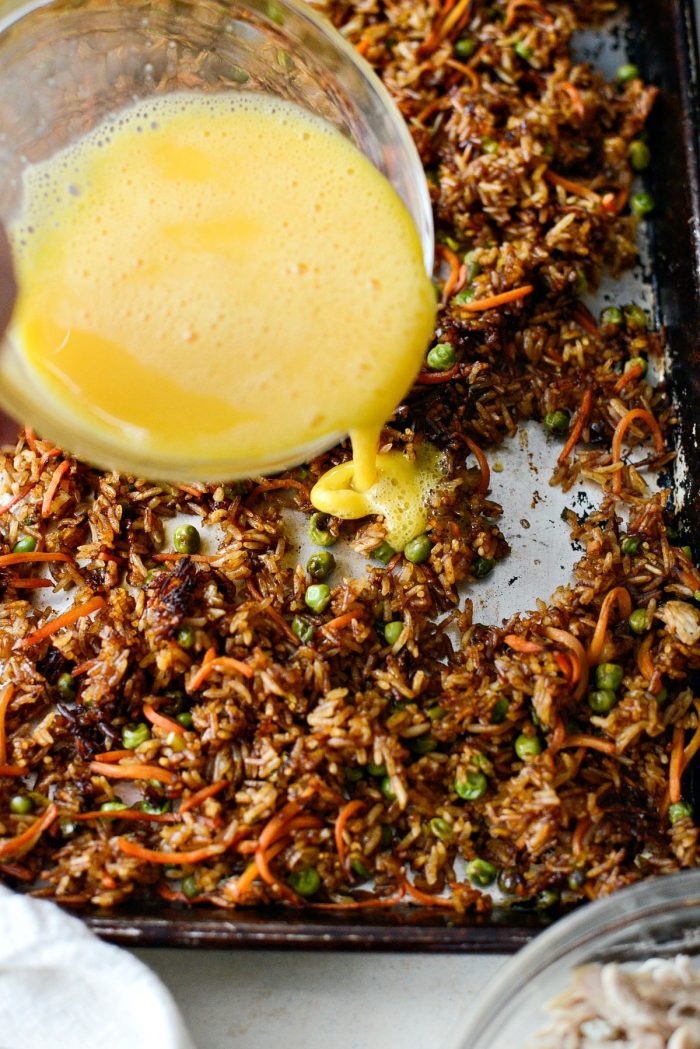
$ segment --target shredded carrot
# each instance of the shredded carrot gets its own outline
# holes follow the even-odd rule
[[[490,468],[486,456],[479,446],[468,436],[464,434],[463,438],[469,449],[477,460],[481,474],[479,483],[476,490],[478,494],[486,495],[490,484]]]
[[[365,56],[369,48],[371,41],[367,38],[363,38],[355,47],[356,51],[362,56]]]
[[[558,465],[562,465],[567,459],[569,455],[574,449],[580,438],[584,428],[587,424],[592,410],[592,393],[591,389],[587,389],[584,393],[578,413],[568,439],[557,460]]]
[[[297,489],[304,495],[305,501],[309,501],[309,490],[302,482],[295,479],[286,478],[288,479],[268,479],[260,483],[249,493],[245,502],[249,502],[259,495],[273,490],[284,489]]]
[[[71,819],[77,821],[89,821],[97,819],[121,819],[129,821],[157,823],[172,823],[177,821],[178,817],[173,813],[151,813],[130,809],[110,811],[95,810],[83,813],[71,814]]]
[[[554,654],[554,658],[562,671],[566,679],[568,684],[574,684],[572,664],[567,654],[557,651]]]
[[[227,849],[223,843],[214,843],[187,851],[177,852],[154,850],[141,845],[124,837],[120,837],[117,842],[118,846],[125,855],[151,863],[179,866],[189,864],[195,864],[207,859],[220,855]]]
[[[133,750],[122,749],[120,750],[111,750],[95,755],[94,759],[95,761],[111,763],[117,762],[127,758],[133,758]]]
[[[20,502],[36,487],[39,482],[35,480],[26,486],[15,496],[0,508],[0,517],[7,512]]]
[[[397,894],[391,897],[379,898],[372,898],[364,900],[356,900],[345,902],[338,902],[310,904],[313,909],[320,910],[332,910],[341,911],[392,907],[400,903],[405,895],[405,888],[401,885]]]
[[[454,59],[446,59],[444,64],[449,67],[457,70],[467,76],[474,92],[478,91],[481,85],[481,81],[478,73],[472,67]]]
[[[55,803],[51,803],[40,818],[24,831],[18,835],[0,843],[0,859],[14,856],[18,853],[23,854],[34,846],[43,832],[54,822],[59,812],[58,807]]]
[[[101,597],[94,597],[86,602],[52,619],[17,643],[16,648],[21,649],[34,645],[51,636],[63,627],[71,625],[80,619],[106,607],[106,601]]]
[[[207,786],[194,793],[181,804],[179,810],[180,815],[197,807],[209,798],[213,797],[224,789],[228,785],[228,780],[223,779]]]
[[[89,767],[94,773],[102,775],[107,778],[131,780],[147,780],[154,779],[166,784],[171,784],[175,782],[175,775],[170,771],[159,766],[137,763],[125,765],[114,764],[107,762],[91,761]]]
[[[550,25],[553,19],[542,7],[536,0],[511,0],[506,9],[506,15],[504,23],[504,29],[509,30],[514,23],[517,17],[517,12],[522,9],[528,9],[535,10]]]
[[[212,556],[197,554],[190,554],[169,552],[167,553],[161,553],[153,555],[152,560],[158,563],[165,563],[178,561],[187,558],[196,563],[203,563],[210,564],[215,558]]]
[[[445,907],[450,909],[454,909],[454,903],[452,899],[448,899],[431,895],[420,890],[409,881],[407,877],[404,877],[403,884],[405,888],[412,897],[422,904],[430,906]]]
[[[119,565],[127,563],[127,558],[115,554],[109,551],[104,550],[100,550],[96,556],[101,560]]]
[[[653,644],[654,638],[653,633],[649,633],[644,638],[639,647],[637,654],[637,667],[647,680],[651,683],[655,674],[655,668],[650,654],[650,650]],[[655,692],[660,691],[661,684],[659,679],[659,685]]]
[[[42,578],[26,578],[14,576],[8,582],[8,586],[14,589],[31,589],[50,588],[54,585],[51,580]]]
[[[364,809],[366,804],[362,801],[357,799],[349,802],[341,808],[335,823],[334,830],[335,841],[341,867],[346,868],[347,855],[343,835],[344,830],[348,820],[356,813]]]
[[[444,19],[439,30],[439,35],[440,39],[446,38],[462,19],[464,15],[468,15],[472,4],[472,0],[458,0],[456,5]]]
[[[642,375],[644,371],[644,365],[638,364],[626,370],[618,380],[613,388],[614,393],[620,393],[629,383],[634,381]]]
[[[587,186],[571,180],[548,169],[544,174],[545,179],[554,185],[562,188],[569,193],[600,203],[601,201],[600,195]]]
[[[362,609],[352,609],[320,626],[318,629],[325,634],[330,631],[341,629],[356,620],[362,618],[364,613]]]
[[[188,686],[188,691],[193,692],[200,688],[214,670],[236,672],[249,679],[254,676],[254,670],[247,664],[231,657],[220,656],[210,659],[203,663],[191,680]]]
[[[260,875],[258,868],[257,861],[253,860],[238,879],[234,892],[236,900],[240,900],[245,894]],[[288,839],[284,838],[267,848],[267,862],[271,861],[278,854],[284,850],[289,843]]]
[[[579,856],[583,849],[584,837],[592,825],[592,820],[588,817],[581,817],[578,821],[574,832],[572,836],[572,852],[574,856]]]
[[[14,695],[15,688],[13,683],[8,683],[0,696],[0,765],[7,765],[7,743],[6,716],[9,705]]]
[[[63,562],[74,563],[74,558],[67,554],[58,552],[54,553],[43,551],[37,552],[15,553],[0,555],[0,568],[17,564],[33,563],[56,562]]]
[[[554,729],[549,740],[547,750],[553,754],[557,753],[561,748],[564,742],[566,733],[563,721],[561,717],[557,716]]]
[[[24,430],[24,436],[27,444],[32,452],[36,454],[36,438],[34,432],[32,428],[27,425]]]
[[[285,824],[292,818],[301,813],[302,809],[301,804],[295,801],[290,801],[277,813],[273,815],[263,829],[258,840],[258,848],[265,849],[276,840]]]
[[[674,728],[670,762],[669,763],[669,778],[668,795],[670,803],[674,804],[680,801],[682,796],[681,780],[683,765],[684,745],[685,733],[683,728],[677,725]]]
[[[94,658],[84,662],[84,663],[77,665],[71,672],[71,677],[77,677],[89,671],[99,664],[100,660],[96,658]]]
[[[574,698],[580,698],[586,690],[589,674],[589,666],[586,653],[580,641],[570,632],[559,628],[547,627],[544,632],[549,639],[565,646],[578,661],[580,668],[580,675],[574,694]]]
[[[41,508],[41,516],[46,517],[50,515],[52,504],[62,480],[67,472],[70,468],[70,462],[65,460],[59,464],[54,472],[46,489]]]
[[[623,187],[617,194],[610,192],[604,194],[602,198],[602,204],[606,211],[616,215],[621,213],[625,206],[629,198],[630,191],[629,187]]]
[[[505,292],[486,297],[482,299],[460,304],[459,308],[469,312],[479,312],[498,307],[499,306],[525,298],[535,290],[533,285],[525,285]]]
[[[150,723],[168,733],[174,732],[179,735],[184,735],[186,732],[186,728],[174,720],[160,713],[149,703],[143,704],[143,712],[144,716]]]
[[[585,734],[577,734],[566,737],[561,745],[561,749],[568,748],[577,748],[582,747],[595,750],[605,754],[612,755],[616,754],[616,745],[611,741],[603,740],[591,735]]]
[[[0,764],[0,776],[13,777],[25,776],[28,771],[27,767],[3,764]]]
[[[181,483],[175,485],[175,488],[186,494],[198,499],[207,493],[193,486]]]
[[[617,604],[618,610],[623,618],[628,618],[632,611],[632,602],[628,590],[624,587],[618,586],[609,591],[602,603],[594,633],[588,648],[587,653],[589,664],[596,665],[601,661],[610,614],[613,604]]]
[[[539,643],[527,640],[518,635],[512,634],[504,636],[504,641],[506,645],[515,651],[526,654],[534,654],[544,652],[544,646]]]
[[[453,293],[459,280],[460,264],[459,260],[455,253],[448,247],[444,244],[438,243],[435,248],[436,253],[450,266],[450,273],[443,287],[442,304],[445,305]]]
[[[627,412],[618,423],[613,436],[612,445],[612,464],[621,463],[621,451],[622,441],[627,430],[632,423],[638,419],[646,422],[652,432],[657,452],[662,453],[665,447],[662,433],[656,420],[650,411],[640,408],[634,408]],[[622,470],[618,470],[613,477],[613,491],[615,495],[620,495],[622,488]]]
[[[594,317],[592,313],[584,303],[577,301],[574,306],[571,312],[572,318],[576,324],[593,337],[599,338],[601,334]]]
[[[684,750],[682,762],[682,772],[684,772],[700,748],[700,702],[695,701],[694,705],[698,716],[698,725],[689,743]]]
[[[451,368],[441,372],[431,372],[425,371],[420,373],[415,381],[416,385],[427,385],[440,384],[450,381],[457,376],[460,371],[460,366],[457,362]]]
[[[585,107],[580,90],[571,82],[566,81],[561,83],[561,88],[567,93],[571,100],[573,108],[580,119],[585,119]]]
[[[422,57],[432,52],[440,41],[440,28],[446,16],[454,6],[455,0],[446,0],[441,9],[438,4],[438,12],[431,32],[427,39],[419,46],[416,52],[417,57]]]

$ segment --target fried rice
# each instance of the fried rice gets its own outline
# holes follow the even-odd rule
[[[398,554],[376,561],[385,533],[381,519],[323,522],[328,542],[348,543],[367,557],[366,571],[353,579],[331,578],[331,604],[313,614],[303,600],[310,578],[295,560],[289,520],[313,514],[308,492],[323,471],[351,455],[347,444],[282,477],[228,485],[168,485],[96,470],[25,430],[0,463],[5,480],[0,525],[0,876],[8,883],[61,901],[109,906],[143,896],[228,908],[274,904],[351,909],[421,903],[459,912],[490,909],[495,886],[507,902],[551,907],[597,897],[637,880],[698,864],[698,831],[682,792],[682,775],[700,745],[700,707],[687,678],[700,664],[700,574],[677,537],[665,490],[651,491],[644,474],[672,460],[674,415],[666,390],[646,382],[644,360],[663,353],[663,341],[635,308],[594,318],[580,299],[608,270],[617,275],[637,258],[637,218],[630,212],[630,144],[640,139],[657,91],[635,76],[611,83],[571,54],[573,32],[612,13],[614,3],[519,0],[330,0],[317,6],[378,71],[409,124],[426,170],[439,235],[436,284],[441,300],[434,341],[452,346],[456,363],[442,371],[425,369],[383,433],[383,443],[413,453],[427,440],[444,452],[447,474],[431,506],[429,560],[417,565]],[[583,551],[572,581],[503,626],[474,623],[469,593],[509,550],[498,523],[503,509],[489,498],[489,456],[524,421],[552,419],[566,432],[551,441],[553,484],[594,483],[601,494],[596,512],[562,522]],[[183,512],[216,540],[214,553],[172,553],[168,526]],[[619,666],[619,683],[603,701],[592,700],[598,664]],[[389,645],[384,626],[400,621],[400,635]]]

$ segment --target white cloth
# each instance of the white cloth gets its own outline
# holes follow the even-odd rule
[[[57,905],[12,893],[0,886],[0,1049],[180,1049],[194,1049],[171,995],[148,968],[128,953],[98,940],[80,921],[62,912]]]

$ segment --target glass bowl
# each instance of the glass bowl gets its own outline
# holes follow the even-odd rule
[[[19,208],[23,167],[48,158],[113,113],[145,97],[176,91],[218,92],[253,91],[284,98],[327,120],[350,138],[388,180],[405,203],[421,239],[426,271],[433,273],[433,220],[425,177],[415,146],[398,110],[371,68],[331,25],[300,0],[33,0],[28,3],[0,2],[0,225],[8,225]],[[174,469],[144,458],[137,447],[115,449],[71,422],[53,415],[37,394],[22,357],[6,338],[0,347],[0,405],[13,415],[82,457],[99,464],[166,479],[222,480],[222,464],[183,461]],[[228,477],[274,472],[292,466],[332,446],[345,435],[330,432],[312,446],[288,449],[274,461],[256,463],[254,471],[232,462]]]
[[[652,957],[671,958],[678,954],[686,954],[700,961],[700,869],[646,881],[579,909],[543,933],[503,967],[467,1025],[448,1042],[449,1049],[525,1049],[528,1040],[547,1023],[546,1005],[569,986],[573,969],[584,964],[613,962],[639,964]]]

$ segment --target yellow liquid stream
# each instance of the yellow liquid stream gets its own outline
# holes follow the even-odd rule
[[[10,343],[22,357],[42,402],[90,447],[92,440],[117,467],[126,447],[164,475],[208,479],[250,475],[302,460],[311,450],[351,431],[356,462],[344,471],[342,487],[330,472],[313,491],[319,509],[348,518],[375,511],[378,433],[418,371],[434,323],[435,295],[424,271],[419,237],[404,206],[383,175],[338,131],[290,103],[255,94],[200,95],[178,94],[142,102],[107,122],[58,155],[25,171],[23,209],[10,231],[20,287]],[[398,452],[381,458],[379,472],[406,495],[387,504],[425,503],[426,478]]]

